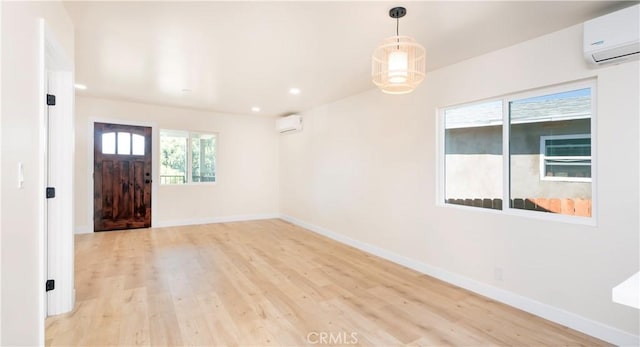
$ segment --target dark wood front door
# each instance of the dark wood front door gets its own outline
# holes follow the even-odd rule
[[[95,123],[94,128],[94,231],[101,231],[151,227],[151,184],[152,180],[151,143],[151,127],[145,127],[100,123]]]

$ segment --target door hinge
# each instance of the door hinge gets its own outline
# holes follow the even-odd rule
[[[56,99],[55,95],[49,94],[47,94],[46,97],[46,101],[48,106],[52,106],[56,105]]]
[[[55,198],[55,187],[47,187],[46,190],[46,199]]]
[[[46,281],[46,290],[47,292],[55,289],[55,280],[51,279]]]

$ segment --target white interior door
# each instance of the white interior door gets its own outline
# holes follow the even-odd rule
[[[47,200],[46,254],[47,264],[46,268],[47,278],[55,281],[55,289],[47,292],[47,315],[61,314],[72,310],[74,303],[74,275],[73,256],[74,248],[73,215],[73,164],[74,160],[73,107],[73,95],[72,76],[70,72],[62,71],[48,71],[48,93],[55,96],[56,101],[54,106],[48,106],[48,125],[47,186],[55,188],[55,197]]]
[[[45,117],[46,149],[45,174],[46,186],[55,188],[55,197],[46,200],[44,227],[44,268],[45,280],[55,280],[54,290],[47,291],[44,305],[48,316],[72,311],[75,303],[74,274],[73,182],[74,178],[74,119],[73,114],[74,106],[73,68],[64,52],[49,31],[45,29],[45,54],[44,87],[46,94],[55,95],[55,105],[46,106]],[[43,94],[43,103],[47,97]]]

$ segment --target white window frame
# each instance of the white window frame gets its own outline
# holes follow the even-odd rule
[[[548,220],[573,224],[579,224],[597,226],[597,170],[592,169],[597,167],[597,129],[596,124],[597,112],[597,81],[594,77],[589,79],[559,84],[558,85],[539,88],[528,91],[504,95],[500,97],[494,97],[467,103],[460,103],[438,108],[436,112],[438,123],[436,127],[436,153],[439,164],[436,169],[437,190],[436,201],[436,206],[482,213],[519,216],[529,218]],[[589,181],[591,185],[592,212],[590,217],[575,216],[549,213],[544,213],[537,211],[517,209],[510,206],[510,176],[511,158],[509,144],[510,117],[509,110],[510,102],[534,97],[571,91],[590,87],[591,97],[591,115],[590,119],[591,141],[591,177]],[[445,113],[447,109],[474,105],[498,100],[502,100],[503,104],[503,198],[502,210],[493,209],[462,205],[446,203],[446,170],[445,165],[446,161],[445,146]]]
[[[211,132],[191,131],[167,129],[160,129],[159,134],[159,139],[158,143],[160,156],[162,152],[161,141],[163,135],[166,135],[185,138],[186,144],[186,183],[163,183],[160,178],[160,186],[176,186],[199,185],[215,185],[218,181],[219,176],[218,173],[218,154],[219,134],[216,132]],[[192,152],[192,139],[194,135],[205,136],[213,136],[215,140],[214,155],[216,165],[214,173],[215,175],[214,181],[208,182],[193,182],[192,173],[193,173]],[[158,170],[159,176],[161,179],[161,160],[158,160]]]
[[[187,162],[188,172],[188,184],[192,184],[196,185],[201,184],[214,184],[218,181],[217,168],[217,160],[218,138],[218,134],[214,132],[189,132],[188,143],[188,158]],[[213,154],[216,165],[214,169],[214,181],[206,182],[193,182],[193,158],[192,153],[193,135],[204,136],[213,136],[215,144]]]
[[[591,161],[592,156],[546,156],[546,141],[549,140],[578,139],[591,139],[591,134],[573,134],[571,135],[554,135],[540,136],[540,161],[539,165],[540,169],[540,180],[545,181],[579,182],[592,182],[591,177],[570,177],[550,176],[546,176],[546,165],[545,163],[546,159],[570,159],[585,160],[587,159]],[[592,167],[592,162],[588,165]]]

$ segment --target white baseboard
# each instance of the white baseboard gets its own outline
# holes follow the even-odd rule
[[[287,215],[280,215],[280,218],[291,223],[366,252],[412,269],[422,273],[506,304],[589,335],[620,346],[640,346],[640,337],[567,311],[475,280],[458,274],[414,260],[373,245],[359,241],[321,227],[303,221]]]
[[[275,219],[280,218],[280,215],[276,213],[270,213],[266,214],[244,215],[216,217],[193,219],[170,220],[157,222],[151,227],[169,227],[190,225],[205,224],[222,223],[268,219]]]
[[[75,234],[84,234],[91,233],[94,231],[88,226],[76,226],[75,229]]]
[[[276,213],[271,213],[267,214],[245,215],[230,216],[189,219],[171,220],[156,222],[151,227],[168,227],[192,225],[220,223],[257,220],[270,219],[275,219],[280,218],[280,215]],[[75,234],[81,234],[92,233],[93,231],[89,226],[77,226],[75,230]]]

